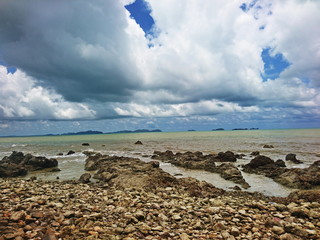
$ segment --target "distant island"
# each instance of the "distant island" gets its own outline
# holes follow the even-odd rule
[[[68,135],[90,135],[99,134],[103,134],[103,132],[99,131],[95,131],[89,130],[89,131],[73,132],[60,134],[61,136]]]
[[[212,129],[212,131],[224,131],[226,129],[222,128],[218,128],[216,129]]]
[[[159,129],[152,130],[144,129],[139,129],[137,130],[132,130],[134,131],[128,130],[124,130],[113,132],[106,132],[106,133],[99,131],[92,131],[92,130],[77,132],[72,132],[60,134],[48,134],[44,136],[61,136],[78,135],[88,135],[105,134],[113,134],[130,133],[138,133],[159,132],[163,132]]]
[[[259,130],[259,128],[233,128],[235,129],[231,129],[234,130]]]
[[[159,129],[152,130],[144,129],[140,129],[132,131],[128,130],[124,130],[113,132],[109,132],[105,134],[112,134],[127,133],[146,133],[159,132],[163,132]]]
[[[4,136],[0,136],[1,138],[10,137],[32,137],[51,136],[64,136],[83,135],[89,135],[108,134],[112,134],[131,133],[147,133],[162,132],[162,130],[158,129],[153,130],[143,129],[140,129],[136,130],[132,130],[134,131],[126,130],[119,131],[113,132],[105,132],[89,130],[87,131],[73,132],[58,134],[53,134],[27,135],[16,135]]]

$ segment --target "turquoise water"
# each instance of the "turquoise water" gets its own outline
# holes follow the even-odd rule
[[[59,163],[59,168],[63,171],[56,173],[37,173],[38,178],[49,179],[54,179],[58,177],[61,179],[77,179],[83,172],[85,157],[82,151],[93,151],[121,156],[138,157],[145,161],[150,161],[150,157],[155,150],[165,151],[170,149],[174,152],[195,151],[201,151],[205,153],[216,153],[229,150],[235,153],[242,153],[246,155],[245,159],[239,160],[239,164],[243,164],[247,163],[252,159],[249,155],[252,151],[257,151],[275,160],[280,159],[285,159],[286,154],[291,153],[296,154],[298,159],[302,160],[305,164],[301,165],[286,164],[290,167],[305,167],[320,159],[320,129],[294,129],[290,130],[265,130],[231,131],[190,132],[146,133],[114,134],[94,135],[27,137],[0,138],[0,158],[11,154],[12,151],[20,151],[48,157],[54,157],[58,159]],[[161,163],[161,167],[172,174],[180,174],[184,177],[190,176],[213,183],[215,186],[227,189],[235,185],[234,184],[221,178],[216,174],[199,171],[186,170],[172,166],[166,163]],[[275,183],[271,180],[258,175],[253,175],[243,174],[252,187],[248,191],[258,191],[270,195],[287,195],[291,190],[283,187]],[[77,154],[68,156],[65,155],[69,150],[73,150]],[[275,148],[267,149],[262,147],[266,144],[273,145]],[[133,144],[138,140],[142,141],[144,145],[137,145]],[[91,146],[82,146],[82,143],[89,143]],[[58,156],[58,153],[63,153],[64,156]]]

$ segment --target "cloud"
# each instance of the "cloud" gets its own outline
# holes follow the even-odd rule
[[[264,112],[276,118],[281,111],[296,117],[300,114],[319,116],[319,112],[315,110],[320,104],[319,90],[320,84],[320,35],[317,24],[320,20],[320,1],[285,0],[281,1],[269,0],[248,1],[244,1],[246,7],[244,12],[240,7],[242,3],[237,1],[203,0],[200,5],[197,1],[169,0],[148,0],[151,11],[158,33],[154,38],[146,39],[143,31],[124,6],[133,2],[133,0],[112,1],[99,0],[92,2],[81,0],[70,0],[44,1],[32,0],[25,2],[2,0],[0,4],[0,58],[9,65],[18,67],[18,72],[9,75],[2,66],[1,93],[7,99],[2,99],[0,113],[3,118],[78,119],[90,118],[145,117],[199,116],[225,114],[232,115],[238,113],[249,118],[253,116],[257,117]],[[271,55],[281,54],[291,64],[275,80],[263,79],[264,63],[261,55],[264,49],[273,49]]]
[[[19,70],[17,70],[14,74],[8,73],[5,67],[0,65],[0,86],[1,84],[0,93],[1,97],[0,102],[0,118],[3,119],[57,119],[65,120],[72,119],[93,119],[95,116],[95,111],[89,108],[86,104],[80,103],[74,103],[65,101],[63,97],[51,90],[36,85],[34,80]]]
[[[53,87],[68,100],[75,101],[82,101],[88,99],[95,99],[107,101],[112,100],[122,101],[130,95],[130,91],[140,86],[134,57],[131,51],[131,41],[130,34],[127,30],[128,26],[128,14],[118,1],[110,1],[99,0],[92,2],[81,0],[75,0],[67,1],[63,0],[51,1],[45,1],[31,0],[27,2],[4,0],[0,4],[0,27],[1,31],[0,42],[0,51],[7,64],[17,66],[28,75],[40,80],[47,86]]]

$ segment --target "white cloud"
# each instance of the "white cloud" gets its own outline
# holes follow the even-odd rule
[[[36,86],[36,81],[19,70],[17,70],[14,74],[8,73],[6,67],[0,65],[0,86],[1,84],[0,93],[1,97],[0,102],[0,118],[5,119],[16,119],[20,118],[29,119],[85,119],[91,119],[95,117],[95,111],[90,109],[87,105],[80,103],[74,103],[65,101],[61,95],[40,86]]]

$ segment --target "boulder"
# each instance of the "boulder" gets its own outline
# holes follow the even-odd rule
[[[69,151],[68,151],[67,155],[70,155],[75,154],[75,151],[71,150]]]
[[[221,177],[227,180],[229,180],[241,185],[242,187],[246,189],[250,187],[250,186],[244,179],[242,175],[240,170],[237,167],[230,163],[224,163],[219,166],[216,167],[216,172],[220,173]]]
[[[271,159],[268,157],[262,155],[258,155],[258,156],[251,160],[250,163],[245,165],[245,167],[250,168],[258,168],[263,166],[264,168],[266,165],[275,164],[275,162]]]
[[[230,151],[225,151],[227,152],[222,153],[224,152],[219,152],[217,157],[216,158],[217,160],[215,161],[222,162],[236,162],[237,159],[234,153]]]
[[[279,159],[274,163],[278,166],[281,167],[286,167],[285,162],[283,160]]]
[[[34,156],[30,154],[23,155],[25,153],[13,151],[11,155],[9,156],[4,157],[0,162],[0,177],[13,177],[26,175],[28,171],[40,170],[42,169],[53,168],[58,166],[58,161],[55,159],[49,159],[45,157],[39,156]]]
[[[4,164],[0,164],[0,177],[14,177],[23,176],[27,174],[27,169],[21,166],[14,163],[2,163]]]
[[[38,157],[30,155],[26,155],[26,159],[24,163],[25,167],[29,170],[41,170],[41,169],[57,167],[58,165],[58,161],[55,159],[54,158],[50,159],[40,156]]]
[[[296,159],[296,154],[289,153],[291,154],[287,154],[285,159],[287,160],[285,161],[290,161],[294,163],[299,164],[304,163],[300,160]]]
[[[320,190],[302,190],[300,191],[296,191],[289,194],[288,199],[291,201],[296,201],[303,200],[311,202],[316,202],[320,203]]]
[[[91,174],[89,173],[85,173],[81,175],[79,179],[80,182],[83,183],[89,183],[90,182]]]

